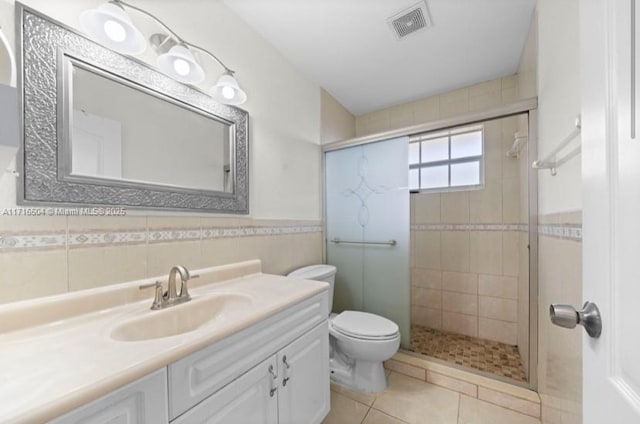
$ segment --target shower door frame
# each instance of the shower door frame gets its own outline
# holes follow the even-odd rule
[[[327,240],[326,215],[326,187],[324,187],[326,177],[325,154],[328,152],[386,140],[418,133],[445,130],[456,127],[481,123],[487,121],[527,114],[528,120],[528,137],[527,150],[529,161],[537,159],[537,114],[538,100],[536,96],[477,112],[464,114],[453,117],[431,121],[423,124],[415,125],[326,144],[322,146],[322,168],[323,172],[322,185],[323,201],[322,205],[324,238],[323,249],[323,260],[326,261]],[[529,220],[528,224],[529,242],[529,354],[528,381],[523,383],[493,375],[492,378],[535,390],[538,386],[538,377],[537,373],[538,361],[538,216],[538,171],[529,166],[528,179],[528,186]],[[448,364],[455,368],[455,364]]]

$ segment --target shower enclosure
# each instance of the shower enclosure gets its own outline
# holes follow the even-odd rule
[[[408,137],[378,142],[326,153],[326,178],[325,182],[326,210],[327,263],[335,265],[337,269],[334,299],[334,311],[355,310],[373,313],[390,319],[398,325],[401,333],[401,345],[405,348],[410,348],[409,217],[409,193],[407,184]]]
[[[537,331],[537,221],[537,175],[529,166],[536,154],[534,125],[529,124],[536,114],[534,107],[485,114],[485,119],[450,120],[425,126],[426,131],[416,131],[395,139],[375,142],[358,140],[326,148],[326,262],[338,266],[334,312],[350,309],[372,312],[397,322],[402,332],[402,348],[407,352],[480,374],[535,388],[535,379]]]

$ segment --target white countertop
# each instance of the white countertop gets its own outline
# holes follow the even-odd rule
[[[233,311],[223,319],[206,324],[193,331],[169,337],[134,342],[113,340],[110,335],[115,327],[133,317],[157,313],[170,313],[171,309],[187,307],[190,302],[160,311],[150,311],[153,290],[145,291],[145,300],[136,300],[139,285],[150,280],[138,281],[106,288],[98,289],[0,306],[0,321],[6,320],[0,334],[0,422],[21,423],[42,423],[92,401],[202,348],[251,326],[278,312],[328,289],[328,284],[259,273],[260,265],[257,260],[234,265],[195,271],[201,275],[197,286],[193,283],[190,292],[194,301],[214,293],[241,293],[251,297],[253,303]],[[89,312],[86,305],[106,303],[109,307]]]

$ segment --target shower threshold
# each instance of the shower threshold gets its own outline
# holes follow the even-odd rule
[[[521,382],[527,382],[525,370],[517,346],[433,329],[418,325],[411,325],[411,346],[410,351],[451,363],[463,367],[477,370],[483,373],[487,373]]]

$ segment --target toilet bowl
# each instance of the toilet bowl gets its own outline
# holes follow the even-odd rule
[[[387,386],[387,381],[383,366],[383,362],[391,358],[398,350],[400,343],[400,335],[398,325],[383,317],[370,313],[354,311],[345,311],[339,314],[331,314],[333,298],[336,268],[330,265],[314,265],[296,270],[288,275],[290,277],[328,282],[330,286],[329,293],[329,300],[328,321],[331,347],[330,358],[331,380],[352,389],[364,392],[378,392],[384,390]]]

